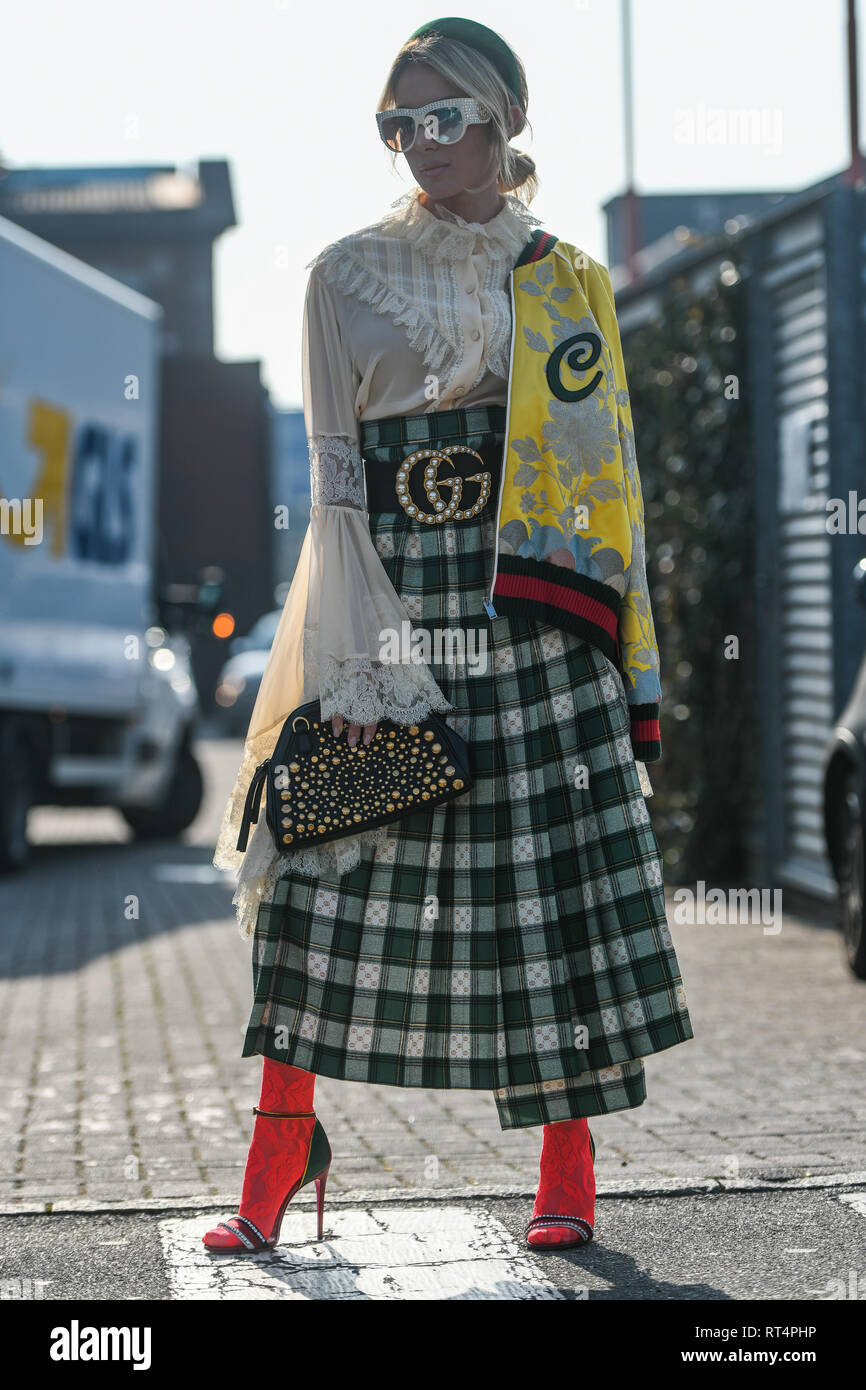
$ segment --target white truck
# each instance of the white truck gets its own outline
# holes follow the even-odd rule
[[[137,836],[176,836],[194,819],[202,799],[202,778],[190,745],[198,704],[186,637],[170,635],[163,624],[155,580],[160,306],[11,222],[0,217],[0,873],[20,869],[28,862],[27,813],[35,805],[117,806]]]

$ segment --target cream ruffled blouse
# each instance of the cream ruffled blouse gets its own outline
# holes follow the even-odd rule
[[[299,704],[318,697],[324,720],[337,713],[363,724],[385,717],[404,724],[417,721],[433,710],[452,711],[426,663],[384,663],[379,659],[381,630],[400,628],[410,616],[388,579],[369,530],[358,423],[365,420],[467,406],[506,404],[511,325],[509,274],[539,220],[515,195],[505,194],[502,209],[488,223],[471,223],[442,207],[435,213],[423,205],[418,187],[397,199],[383,219],[329,245],[310,263],[302,330],[303,404],[311,467],[311,517],[251,717],[238,777],[225,809],[213,863],[239,875],[234,901],[242,934],[251,935],[261,901],[271,899],[277,879],[289,869],[312,876],[346,872],[360,863],[361,846],[381,844],[388,826],[292,853],[276,852],[262,810],[244,854],[235,849],[248,785],[256,765],[271,755],[284,720]]]

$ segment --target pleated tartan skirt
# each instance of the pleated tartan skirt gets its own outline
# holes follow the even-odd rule
[[[503,1130],[639,1106],[646,1097],[643,1059],[694,1036],[666,916],[661,858],[631,750],[629,712],[620,675],[612,662],[585,639],[542,623],[488,617],[482,605],[492,580],[495,496],[480,514],[464,522],[420,523],[401,512],[370,512],[370,529],[379,557],[413,624],[431,635],[431,672],[455,709],[446,719],[468,742],[474,786],[460,797],[388,827],[387,838],[347,874],[316,878],[289,872],[259,909],[252,950],[254,999],[242,1055],[262,1054],[335,1079],[413,1087],[492,1090]],[[505,410],[496,405],[363,423],[364,458],[391,469],[413,449],[459,441],[491,460],[502,456]],[[436,660],[435,631],[462,628],[467,661],[451,661],[447,642]],[[470,482],[464,507],[475,498]]]

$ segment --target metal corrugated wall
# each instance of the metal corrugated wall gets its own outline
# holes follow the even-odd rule
[[[776,226],[769,237],[769,256],[759,271],[760,291],[766,295],[773,343],[771,381],[776,429],[776,497],[778,552],[778,692],[765,691],[765,698],[777,699],[781,738],[781,853],[774,877],[779,881],[824,894],[832,888],[824,847],[822,809],[822,761],[834,714],[833,648],[835,639],[830,540],[827,529],[829,381],[827,331],[827,291],[823,223],[819,208]]]

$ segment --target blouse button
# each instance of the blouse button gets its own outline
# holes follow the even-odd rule
[[[477,340],[480,338],[481,334],[479,329],[476,328],[471,331],[471,337],[473,340]]]

